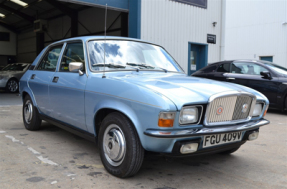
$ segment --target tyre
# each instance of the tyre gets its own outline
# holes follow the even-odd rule
[[[228,155],[232,153],[233,153],[239,149],[241,147],[235,147],[237,148],[233,148],[229,150],[221,152],[219,153],[222,154]]]
[[[7,82],[6,86],[6,90],[11,93],[16,93],[17,92],[19,88],[19,84],[17,80],[15,79],[11,79]]]
[[[31,131],[38,130],[40,128],[42,120],[39,118],[39,114],[36,108],[37,107],[34,107],[33,103],[29,95],[26,95],[24,99],[23,106],[22,110],[23,118],[24,125],[26,129]]]
[[[123,178],[132,176],[136,174],[140,168],[142,164],[144,157],[144,150],[141,144],[137,133],[134,126],[128,118],[122,114],[117,112],[114,112],[105,117],[101,125],[98,138],[98,142],[100,153],[101,160],[104,166],[109,173],[117,177]]]

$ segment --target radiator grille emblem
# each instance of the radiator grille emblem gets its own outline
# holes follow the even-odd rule
[[[248,104],[244,104],[242,107],[242,112],[245,113],[246,113],[246,112],[248,109],[249,105]]]
[[[221,115],[223,112],[223,107],[221,106],[219,108],[218,106],[216,113],[218,114],[216,115]]]

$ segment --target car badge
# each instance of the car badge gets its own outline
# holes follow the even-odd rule
[[[244,104],[242,107],[242,112],[245,113],[246,113],[247,110],[249,106],[248,104]]]
[[[221,106],[219,107],[218,107],[216,111],[217,115],[221,115],[223,112],[223,107]]]

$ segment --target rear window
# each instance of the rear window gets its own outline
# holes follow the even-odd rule
[[[225,63],[223,64],[222,64],[218,67],[217,72],[230,72],[230,64],[229,63]]]
[[[217,67],[216,65],[213,65],[209,66],[205,68],[204,67],[201,71],[201,73],[204,73],[215,72]]]

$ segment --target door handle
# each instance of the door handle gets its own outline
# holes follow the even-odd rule
[[[52,81],[52,82],[57,83],[59,78],[60,77],[54,77]]]
[[[31,79],[34,79],[36,75],[34,74],[32,74]]]
[[[235,78],[227,78],[227,80],[235,80]]]

